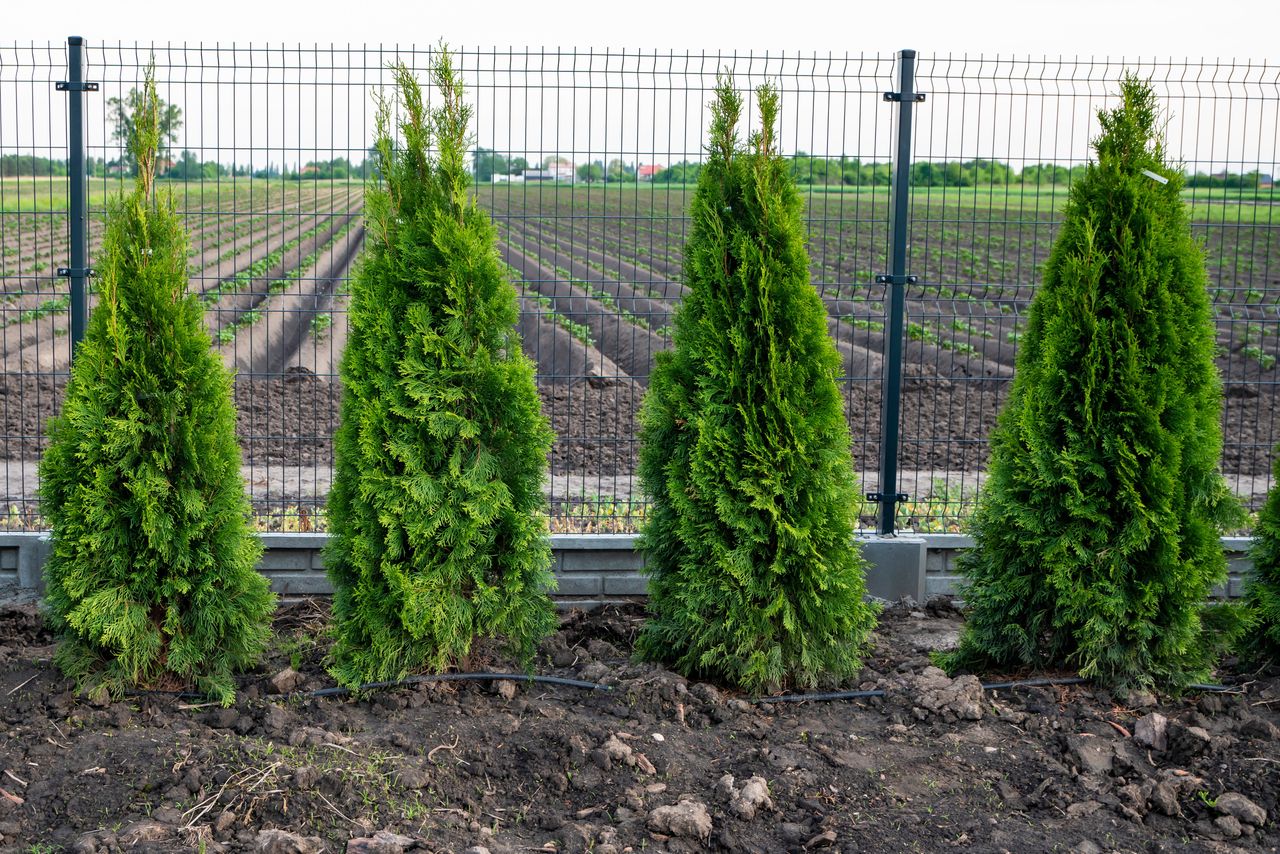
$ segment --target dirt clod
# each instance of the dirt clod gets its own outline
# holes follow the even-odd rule
[[[1217,810],[1225,815],[1233,816],[1241,822],[1259,827],[1266,823],[1267,811],[1240,793],[1228,792],[1218,797],[1215,805]]]
[[[918,676],[908,676],[903,683],[908,696],[914,703],[916,709],[922,710],[925,714],[915,714],[920,719],[926,719],[930,716],[939,716],[945,719],[973,721],[980,720],[983,715],[983,693],[980,681],[974,676],[966,675],[951,679],[940,668],[928,666]]]
[[[1222,832],[1225,837],[1232,839],[1240,837],[1243,832],[1242,826],[1239,820],[1231,815],[1223,815],[1214,820],[1214,825]]]
[[[303,676],[291,667],[286,667],[271,678],[269,684],[269,692],[275,694],[287,694],[297,690],[303,681]]]
[[[712,819],[705,804],[695,800],[683,800],[676,804],[657,807],[648,814],[647,823],[649,828],[659,833],[705,841],[710,838],[713,827]]]
[[[1202,727],[1185,725],[1179,722],[1172,722],[1168,729],[1168,749],[1180,761],[1186,761],[1202,755],[1209,751],[1212,743],[1212,739],[1208,731]]]
[[[143,820],[129,824],[120,831],[117,836],[119,844],[125,847],[135,847],[143,844],[163,841],[170,837],[175,831],[174,827],[151,820]]]
[[[774,806],[769,794],[768,784],[764,778],[754,774],[743,786],[732,794],[729,807],[731,811],[744,821],[752,821],[760,810],[772,810]]]
[[[826,830],[809,839],[805,844],[805,849],[810,849],[826,847],[834,844],[838,841],[838,836],[833,830]]]
[[[1244,737],[1264,741],[1275,741],[1280,740],[1280,728],[1271,722],[1251,714],[1241,722],[1238,728],[1239,734]]]
[[[1179,807],[1177,789],[1170,781],[1161,781],[1154,786],[1148,798],[1151,807],[1164,815],[1172,817],[1179,815],[1181,811]]]
[[[1167,741],[1168,719],[1162,714],[1154,712],[1143,716],[1136,721],[1133,730],[1133,739],[1139,744],[1163,752],[1167,747]]]
[[[277,829],[267,829],[259,832],[255,841],[254,850],[258,854],[318,854],[327,850],[323,841],[318,837],[311,836],[305,837],[299,834]]]
[[[1111,744],[1098,738],[1084,735],[1067,736],[1068,757],[1082,774],[1107,775],[1111,773],[1115,759],[1115,751]]]
[[[347,854],[404,854],[416,846],[416,839],[386,831],[379,831],[370,837],[353,838],[347,844],[346,850]]]

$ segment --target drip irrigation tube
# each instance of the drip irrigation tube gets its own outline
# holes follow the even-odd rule
[[[882,689],[843,691],[822,693],[794,694],[755,698],[754,702],[765,704],[775,703],[812,702],[878,698],[884,698],[887,692]],[[983,683],[981,687],[986,691],[1019,689],[1023,688],[1065,686],[1088,684],[1092,681],[1083,677],[1060,677],[1056,678],[1043,678],[987,683]],[[1198,683],[1187,686],[1187,691],[1211,693],[1229,693],[1240,689],[1220,685]]]
[[[362,684],[354,689],[338,686],[308,691],[298,691],[272,696],[267,699],[288,699],[292,697],[333,697],[374,690],[432,682],[465,681],[506,681],[529,682],[608,692],[613,690],[612,686],[591,682],[561,677],[499,672],[468,672],[410,676],[402,679]],[[125,692],[126,697],[166,696],[181,699],[207,699],[206,695],[192,691],[154,690],[130,690]]]
[[[352,693],[431,682],[464,681],[520,681],[563,686],[596,691],[613,691],[611,686],[585,681],[560,677],[498,672],[468,672],[410,676],[403,679],[363,684],[354,689],[339,687],[333,687],[304,692],[294,692],[281,697],[298,696],[323,697],[344,696]]]
[[[375,690],[433,682],[498,681],[527,682],[576,688],[593,691],[612,692],[614,687],[598,683],[562,677],[503,672],[468,672],[408,676],[402,679],[362,684],[354,689],[338,686],[308,691],[301,691],[278,695],[275,699],[287,699],[293,697],[335,697]],[[790,694],[752,698],[748,701],[762,704],[816,702],[884,698],[888,693],[883,689],[870,689],[816,693]],[[1089,684],[1091,680],[1081,677],[1057,677],[983,683],[981,689],[988,691]],[[127,691],[125,696],[171,696],[181,699],[203,699],[204,695],[181,691],[150,690],[146,691]],[[1187,685],[1187,691],[1209,693],[1234,693],[1243,690],[1237,687],[1204,683]]]

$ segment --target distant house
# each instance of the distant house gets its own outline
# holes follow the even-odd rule
[[[527,182],[548,181],[573,182],[575,178],[575,170],[573,164],[563,159],[556,159],[544,167],[528,167],[523,172],[523,180]]]
[[[576,170],[572,163],[562,159],[555,159],[548,167],[557,181],[570,182],[574,182],[576,175]]]
[[[638,166],[637,175],[638,181],[649,181],[653,180],[654,176],[666,168],[661,164],[646,164]]]
[[[1259,174],[1258,181],[1258,189],[1271,189],[1273,186],[1273,177],[1268,174]]]

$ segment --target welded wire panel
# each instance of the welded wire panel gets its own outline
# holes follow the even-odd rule
[[[68,260],[67,180],[66,176],[67,96],[55,90],[55,83],[67,79],[65,45],[0,45],[0,349],[3,353],[3,368],[0,372],[0,469],[3,473],[4,504],[0,511],[0,528],[40,527],[35,497],[38,459],[44,447],[45,421],[58,410],[65,390],[69,299],[68,283],[56,273]]]
[[[912,495],[908,525],[928,530],[953,530],[972,510],[985,468],[989,435],[1012,378],[1019,333],[1057,231],[1070,184],[1091,158],[1099,108],[1112,107],[1125,71],[1151,79],[1165,111],[1167,153],[1191,175],[1185,195],[1197,235],[1204,241],[1218,328],[1219,366],[1226,386],[1224,470],[1233,488],[1256,509],[1268,485],[1271,449],[1276,440],[1277,281],[1280,277],[1280,250],[1270,177],[1276,168],[1280,68],[1264,65],[1131,60],[1044,60],[934,56],[919,59],[916,86],[928,99],[917,107],[913,153],[910,270],[920,281],[908,290],[908,361],[903,401],[902,489]]]
[[[461,59],[477,109],[476,183],[480,202],[493,213],[500,229],[502,255],[521,289],[525,348],[536,362],[540,389],[558,437],[551,457],[554,522],[572,530],[630,530],[641,520],[645,504],[634,476],[637,451],[637,417],[656,354],[671,345],[672,316],[683,291],[683,247],[688,234],[688,210],[701,164],[716,76],[728,73],[746,97],[741,138],[758,129],[753,88],[768,81],[779,89],[783,107],[778,139],[805,197],[814,283],[827,305],[854,436],[853,451],[865,479],[873,479],[878,450],[881,363],[877,342],[883,288],[871,284],[883,263],[888,184],[874,181],[857,158],[885,157],[891,132],[881,98],[892,72],[891,58],[652,52],[462,52]]]
[[[828,309],[853,436],[853,452],[867,490],[909,492],[898,522],[917,529],[952,530],[971,510],[986,462],[988,436],[1012,375],[1019,331],[1056,231],[1069,182],[1088,159],[1098,108],[1109,104],[1124,69],[1152,77],[1168,111],[1168,148],[1192,176],[1186,195],[1210,268],[1226,390],[1224,466],[1235,489],[1255,503],[1269,484],[1277,357],[1277,227],[1272,210],[1277,138],[1277,69],[1266,65],[925,57],[918,61],[912,172],[907,340],[898,485],[878,482],[886,286],[873,283],[886,270],[892,142],[894,57],[880,56],[475,49],[455,51],[473,106],[473,191],[498,224],[500,253],[520,294],[520,333],[556,434],[548,493],[557,530],[632,530],[645,506],[634,477],[638,413],[656,353],[671,345],[671,318],[683,290],[683,243],[717,75],[729,71],[742,91],[769,81],[782,93],[779,143],[804,196],[812,277]],[[296,530],[322,528],[341,393],[336,370],[346,340],[349,281],[363,243],[363,199],[372,171],[374,98],[381,91],[398,110],[387,64],[400,58],[426,82],[434,46],[102,45],[88,39],[86,76],[102,89],[86,96],[91,212],[91,254],[97,251],[107,199],[128,185],[130,167],[118,118],[154,58],[160,97],[172,107],[160,188],[172,193],[190,231],[189,289],[202,301],[213,346],[234,370],[245,476],[260,526]],[[66,76],[64,45],[0,47],[0,153],[14,171],[0,181],[0,339],[5,349],[2,452],[12,524],[36,524],[35,475],[46,419],[57,411],[69,366],[67,286],[53,271],[67,260],[65,96],[52,86]],[[757,126],[749,93],[743,136]],[[869,526],[876,508],[859,508]]]
[[[89,45],[90,76],[102,83],[97,123],[90,126],[88,151],[98,165],[90,180],[107,195],[131,170],[116,114],[141,87],[147,63],[154,60],[159,98],[177,111],[161,156],[159,193],[171,193],[190,234],[188,292],[200,298],[213,346],[235,375],[235,397],[245,476],[258,526],[270,530],[313,530],[323,527],[323,510],[332,474],[332,442],[341,396],[336,369],[347,329],[346,309],[351,271],[363,242],[363,196],[371,165],[366,159],[373,136],[372,93],[387,80],[386,56],[378,50],[302,47]]]

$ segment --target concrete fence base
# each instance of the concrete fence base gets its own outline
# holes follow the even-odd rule
[[[590,607],[642,598],[647,591],[643,554],[635,550],[635,535],[552,535],[553,570],[559,586],[554,597],[565,607]],[[961,578],[956,571],[956,557],[974,541],[966,535],[926,535],[860,538],[868,566],[868,591],[872,596],[893,602],[907,596],[921,603],[934,596],[958,593]],[[326,534],[261,534],[265,549],[259,568],[280,595],[294,597],[331,594],[321,552],[327,540]],[[0,533],[0,598],[29,598],[42,592],[42,568],[49,551],[48,533]],[[1229,581],[1213,595],[1233,598],[1242,595],[1244,580],[1251,568],[1247,553],[1252,541],[1248,538],[1232,537],[1221,540],[1228,559]]]

